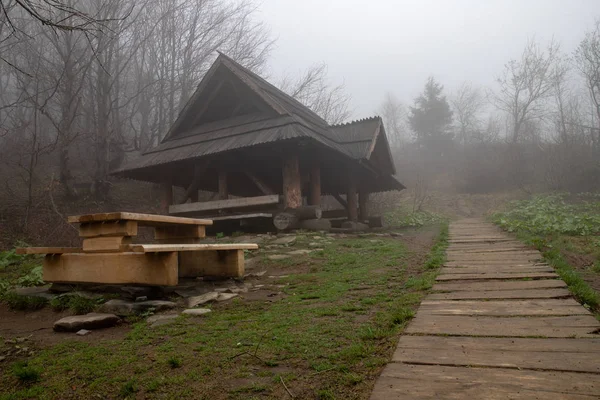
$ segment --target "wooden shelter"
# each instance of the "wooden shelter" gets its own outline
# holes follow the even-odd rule
[[[215,220],[233,218],[243,209],[246,216],[267,217],[273,209],[297,210],[304,207],[307,217],[321,217],[319,207],[323,195],[333,195],[344,206],[349,221],[367,220],[369,193],[404,189],[403,185],[394,177],[395,169],[384,127],[380,116],[340,125],[331,125],[299,102],[223,54],[220,54],[161,143],[112,173],[117,176],[163,184],[164,209],[172,214],[211,216]],[[213,199],[203,202],[198,201],[198,190],[214,192]],[[173,199],[173,186],[185,188],[185,197]],[[235,210],[232,215],[226,210]]]

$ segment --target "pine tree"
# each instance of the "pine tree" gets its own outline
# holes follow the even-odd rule
[[[416,136],[416,143],[421,147],[441,155],[452,143],[453,134],[450,128],[453,114],[447,101],[446,96],[442,95],[443,90],[443,86],[437,82],[433,77],[429,77],[425,85],[423,93],[415,99],[414,107],[410,107],[409,123]]]

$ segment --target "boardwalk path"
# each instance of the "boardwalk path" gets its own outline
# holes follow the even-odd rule
[[[541,262],[539,252],[531,250],[490,224],[480,220],[468,219],[451,224],[447,261],[436,281],[432,293],[425,299],[400,340],[392,361],[385,369],[375,385],[371,400],[410,399],[600,399],[600,323],[583,307],[571,297],[564,282],[555,274],[552,268]]]

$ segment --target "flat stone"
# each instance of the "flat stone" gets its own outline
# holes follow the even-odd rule
[[[236,293],[219,293],[217,299],[216,297],[216,301],[221,302],[226,301],[238,296],[238,294]]]
[[[290,245],[296,242],[297,238],[296,236],[284,236],[282,237],[281,237],[272,242],[272,244],[283,245]]]
[[[276,254],[266,257],[270,260],[276,261],[281,260],[287,259],[291,257],[290,255],[284,254]]]
[[[194,316],[202,316],[212,312],[212,310],[204,308],[193,308],[191,309],[187,309],[183,311],[182,310],[182,314]]]
[[[91,331],[90,330],[82,329],[78,331],[77,330],[76,335],[81,336],[85,336],[91,333]]]
[[[217,292],[210,292],[202,295],[190,297],[187,300],[187,307],[191,308],[214,301],[219,297],[219,293]]]
[[[253,258],[245,259],[244,264],[245,269],[253,269],[258,263],[259,259],[256,257]]]
[[[120,319],[116,315],[107,313],[90,313],[85,315],[71,316],[63,318],[55,322],[53,328],[55,331],[72,332],[76,332],[84,329],[91,330],[111,327],[119,323]]]
[[[140,296],[135,299],[136,302],[143,302],[148,300],[148,297],[146,296]]]
[[[320,243],[312,242],[307,245],[310,247],[318,247],[322,245],[322,243]]]
[[[126,316],[145,312],[151,309],[155,311],[162,311],[171,309],[176,307],[176,303],[170,301],[156,300],[137,302],[126,301],[126,300],[113,299],[103,304],[100,308],[101,311],[107,313],[112,313],[121,316]]]
[[[148,324],[152,327],[160,326],[169,324],[173,322],[178,318],[178,314],[163,314],[161,315],[154,315],[150,317],[146,320]]]
[[[292,255],[305,255],[309,254],[315,250],[302,249],[298,249],[300,250],[295,250],[287,253],[287,254]]]
[[[20,287],[14,289],[14,293],[22,296],[43,298],[50,300],[57,296],[53,295],[55,294],[50,293],[50,286],[43,286],[39,287]]]
[[[264,271],[260,271],[252,273],[247,274],[244,276],[248,278],[253,277],[260,277],[264,275],[267,271],[265,269]]]

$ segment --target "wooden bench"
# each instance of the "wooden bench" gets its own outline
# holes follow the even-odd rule
[[[69,247],[45,247],[16,249],[19,254],[46,254],[43,266],[44,280],[50,282],[157,285],[166,286],[178,285],[178,277],[214,276],[221,277],[241,277],[244,273],[244,250],[258,249],[257,244],[205,244],[199,243],[205,236],[205,226],[213,224],[211,220],[134,213],[119,212],[113,213],[94,214],[68,217],[68,222],[80,224],[79,233],[83,240],[83,248]],[[132,237],[137,235],[137,226],[149,226],[154,228],[154,238],[160,244],[131,244]]]

